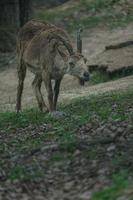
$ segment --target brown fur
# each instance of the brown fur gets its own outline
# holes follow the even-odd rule
[[[17,101],[16,108],[18,112],[21,108],[21,96],[22,96],[24,80],[26,75],[26,70],[27,66],[35,75],[35,78],[32,84],[38,103],[40,110],[44,110],[46,107],[50,111],[56,110],[56,106],[59,92],[60,84],[64,74],[68,72],[73,75],[75,72],[77,77],[86,70],[83,62],[83,67],[81,67],[81,62],[80,65],[79,72],[73,69],[68,69],[70,60],[76,63],[80,61],[84,57],[81,55],[73,53],[73,48],[69,38],[65,31],[61,29],[56,27],[53,25],[46,22],[42,22],[33,20],[31,20],[22,27],[18,35],[17,43],[18,65],[18,76]],[[41,92],[41,84],[43,80],[48,94],[49,108],[45,104]],[[55,81],[54,91],[53,92],[51,80],[54,79]],[[79,78],[83,80],[83,77]]]

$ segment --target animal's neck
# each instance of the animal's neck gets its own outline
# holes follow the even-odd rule
[[[65,74],[63,75],[68,74],[68,67],[66,62],[65,61],[63,69],[63,74]]]
[[[61,55],[57,53],[54,60],[54,66],[55,70],[56,70],[61,74],[63,75],[67,73],[67,60],[64,60],[64,59]]]

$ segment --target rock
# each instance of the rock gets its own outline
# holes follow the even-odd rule
[[[91,191],[87,191],[79,195],[79,199],[82,200],[87,200],[91,198],[92,194],[92,192]]]
[[[111,125],[110,127],[111,131],[116,131],[117,127],[115,125]]]
[[[111,145],[107,148],[108,153],[109,152],[114,151],[116,148],[117,147],[113,144]]]
[[[54,111],[54,112],[49,113],[50,116],[54,118],[58,119],[62,118],[66,116],[66,113],[58,111]]]
[[[81,151],[77,149],[74,153],[73,155],[76,156],[80,155]]]
[[[24,194],[23,192],[22,197],[22,199],[25,200],[29,200],[30,198],[28,194]]]
[[[70,190],[74,185],[74,181],[70,181],[70,182],[65,183],[64,188],[65,193],[66,192]]]
[[[98,134],[102,133],[103,129],[103,127],[99,127],[97,130],[97,134]]]
[[[124,131],[124,129],[120,127],[117,129],[117,133],[123,133]]]
[[[117,200],[128,200],[126,196],[121,196],[123,197],[118,197]]]
[[[107,128],[106,127],[103,131],[103,134],[106,136],[111,136],[112,132]]]
[[[118,105],[117,104],[113,104],[112,107],[114,109],[118,107]]]
[[[107,174],[108,170],[106,167],[104,168],[99,169],[97,173],[101,176],[105,176],[103,175]]]
[[[92,166],[93,168],[97,166],[97,160],[93,160],[92,162]]]

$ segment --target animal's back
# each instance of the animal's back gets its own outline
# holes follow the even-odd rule
[[[40,72],[40,67],[42,63],[47,63],[47,68],[48,66],[50,71],[54,70],[49,68],[51,67],[53,62],[54,64],[54,59],[56,55],[57,51],[56,50],[55,44],[59,46],[60,42],[64,47],[61,48],[61,49],[68,54],[68,51],[61,41],[61,40],[65,40],[65,45],[67,42],[67,46],[69,46],[70,51],[73,51],[72,45],[68,35],[67,34],[64,30],[46,22],[42,22],[34,20],[32,20],[28,22],[20,29],[20,31],[18,35],[18,51],[18,55],[20,62],[25,62],[29,67],[30,65],[30,70],[32,70],[32,72],[36,72],[39,70]]]
[[[46,30],[42,30],[33,37],[29,42],[24,52],[23,57],[24,62],[28,64],[30,66],[34,66],[31,68],[37,71],[38,71],[42,65],[50,69],[47,70],[50,71],[52,74],[53,72],[53,68],[51,69],[52,66],[55,66],[55,58],[58,57],[59,53],[57,52],[62,51],[63,51],[63,55],[64,54],[70,55],[73,50],[70,40],[66,36],[62,30],[57,28],[53,28]],[[61,59],[62,58],[58,59],[61,60]]]
[[[17,43],[17,52],[20,53],[21,49],[25,49],[31,40],[39,33],[43,31],[43,32],[51,29],[55,32],[57,33],[55,34],[59,34],[65,38],[69,40],[69,38],[66,32],[62,29],[57,27],[50,23],[42,21],[35,20],[31,20],[25,24],[20,30],[18,34]]]

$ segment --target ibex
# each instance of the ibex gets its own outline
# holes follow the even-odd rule
[[[39,107],[41,111],[46,111],[46,108],[50,112],[55,111],[58,97],[59,93],[60,85],[62,79],[65,74],[69,74],[74,76],[78,78],[79,82],[83,85],[85,81],[89,81],[89,74],[86,63],[86,60],[82,54],[78,51],[74,52],[73,48],[68,36],[65,31],[51,24],[34,20],[31,20],[24,25],[19,32],[17,42],[18,66],[18,80],[17,95],[17,99],[16,108],[18,113],[21,108],[21,100],[23,89],[24,81],[26,74],[26,67],[36,75],[32,83],[32,84]],[[41,85],[43,81],[46,88],[48,98],[49,106],[46,106],[41,91]],[[55,82],[54,89],[52,87],[52,78]]]

